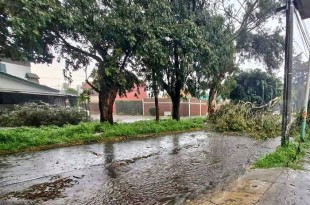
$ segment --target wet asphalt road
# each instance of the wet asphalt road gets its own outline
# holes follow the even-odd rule
[[[119,205],[126,204],[184,204],[189,200],[194,200],[219,188],[229,181],[238,177],[253,160],[262,155],[271,152],[280,143],[278,138],[265,141],[257,141],[247,137],[235,136],[226,136],[221,134],[211,133],[201,131],[183,134],[120,142],[78,146],[37,152],[12,155],[0,157],[0,204],[107,204]],[[20,196],[3,198],[3,196],[11,192],[22,192],[34,184],[49,183],[57,179],[72,179],[73,183],[71,187],[62,188],[60,196],[51,199],[38,197],[28,200]]]

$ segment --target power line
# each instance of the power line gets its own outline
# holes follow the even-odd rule
[[[310,51],[310,41],[309,34],[307,30],[305,30],[304,26],[305,25],[301,23],[301,20],[296,11],[295,10],[295,14],[297,21],[297,27],[301,36],[301,38],[303,42],[304,46],[307,46],[307,49],[305,48],[309,53]]]
[[[299,44],[295,39],[294,42],[302,53],[306,52],[304,51],[306,50],[303,50]]]
[[[301,48],[297,41],[295,39],[294,41],[295,45],[294,43],[294,47],[297,51],[296,47],[300,50],[300,54],[297,55],[303,54],[301,55],[304,55],[308,60],[309,56],[308,58],[308,52],[306,52],[302,49]]]
[[[258,23],[256,27],[257,28],[261,31],[259,32],[263,32],[261,34],[265,35],[266,37],[266,34],[260,26]],[[259,17],[257,20],[253,19],[252,15],[248,13],[246,14],[249,15],[249,16],[255,23],[259,22]],[[237,1],[245,11],[246,13],[246,9],[241,2],[238,0]],[[263,14],[266,15],[270,9],[274,7],[275,3],[273,6],[266,10],[267,11]],[[275,46],[273,47],[277,49],[279,48],[271,41],[270,40],[271,44],[271,45]],[[253,27],[252,31],[254,29]]]
[[[308,38],[308,43],[310,39],[309,35],[308,30],[304,21],[302,21],[302,23],[304,27],[304,29],[306,33]]]

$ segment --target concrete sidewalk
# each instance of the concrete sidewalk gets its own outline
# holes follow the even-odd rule
[[[234,182],[230,184],[223,189],[194,203],[194,204],[213,205],[249,205],[253,204],[260,205],[310,205],[310,158],[309,153],[304,160],[304,170],[293,170],[284,168],[272,169],[256,169],[248,170],[244,175],[240,177]]]

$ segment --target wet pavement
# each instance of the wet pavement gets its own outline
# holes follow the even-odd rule
[[[198,200],[193,201],[188,205],[253,205],[251,204],[260,205],[310,205],[310,154],[309,151],[304,159],[302,170],[294,170],[286,168],[260,169],[251,169],[230,184],[226,185],[223,189],[202,197]]]
[[[184,204],[202,197],[206,194],[214,192],[244,173],[249,164],[259,156],[271,152],[280,143],[279,139],[271,139],[267,141],[257,141],[247,137],[235,136],[225,136],[219,133],[197,132],[142,139],[119,142],[69,147],[30,153],[19,154],[0,157],[0,204],[115,204]]]

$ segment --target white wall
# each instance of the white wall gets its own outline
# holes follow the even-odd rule
[[[31,68],[30,66],[15,64],[2,61],[1,60],[1,64],[5,64],[6,66],[6,72],[11,75],[21,78],[26,79],[25,77],[26,73],[30,73],[31,72]]]
[[[0,75],[0,93],[1,91],[6,92],[13,92],[32,93],[54,93],[54,94],[59,92],[53,92],[53,91],[48,88],[46,88],[43,86],[37,85],[34,83],[22,82],[21,80],[15,79],[12,78],[4,75]]]

